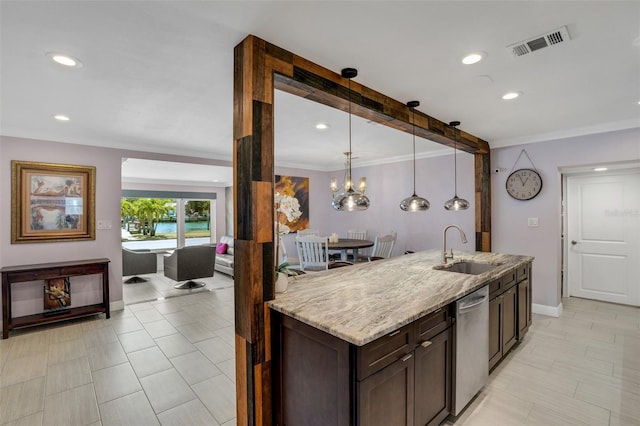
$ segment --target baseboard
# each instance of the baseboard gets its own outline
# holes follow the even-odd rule
[[[560,317],[563,311],[563,307],[562,303],[555,307],[552,306],[536,304],[534,303],[532,306],[532,312],[537,314],[554,317]]]
[[[124,302],[125,301],[122,300],[118,301],[110,302],[110,310],[112,311],[116,311],[123,310],[125,306]]]

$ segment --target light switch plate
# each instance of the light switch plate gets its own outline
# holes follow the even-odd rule
[[[528,220],[528,227],[538,227],[539,225],[539,218],[537,217],[529,217]]]
[[[108,220],[97,220],[96,223],[96,228],[99,230],[105,230],[112,229],[112,221]]]

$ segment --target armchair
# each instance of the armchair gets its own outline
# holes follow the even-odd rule
[[[157,255],[149,250],[133,251],[122,247],[122,258],[123,276],[132,276],[124,282],[127,283],[138,283],[147,281],[147,279],[139,277],[137,275],[153,273],[157,272]]]
[[[177,249],[170,255],[164,256],[164,275],[169,278],[175,281],[187,281],[180,284],[176,284],[173,288],[180,289],[188,289],[204,287],[205,283],[193,281],[198,278],[212,277],[214,273],[215,254],[215,246],[204,245],[198,246],[190,246]]]

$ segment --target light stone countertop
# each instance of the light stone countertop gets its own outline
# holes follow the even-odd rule
[[[440,251],[430,250],[377,261],[289,278],[289,286],[285,293],[276,293],[276,298],[268,303],[270,308],[358,346],[364,345],[436,310],[476,290],[511,269],[533,261],[533,257],[495,253],[454,251],[454,262],[465,260],[499,265],[493,269],[480,275],[473,275],[435,270],[433,266],[442,264]]]

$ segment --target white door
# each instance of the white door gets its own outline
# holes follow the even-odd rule
[[[568,243],[567,258],[568,285],[569,295],[617,303],[640,306],[640,170],[614,172],[605,175],[573,176],[567,177],[567,228],[566,243]]]

